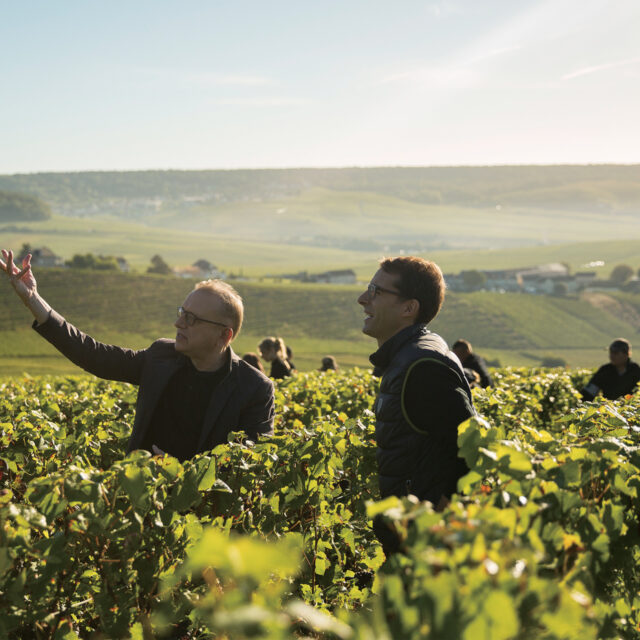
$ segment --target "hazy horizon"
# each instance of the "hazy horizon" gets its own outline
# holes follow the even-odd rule
[[[422,165],[418,164],[396,165],[354,165],[282,166],[212,167],[196,167],[184,169],[173,167],[144,167],[133,169],[105,168],[49,171],[45,170],[25,171],[10,173],[0,173],[4,176],[55,173],[114,173],[159,172],[206,172],[229,171],[269,171],[343,169],[456,169],[516,167],[556,167],[621,166],[626,167],[640,165],[640,160],[636,162],[622,162],[544,163],[515,163],[495,164],[439,164]]]

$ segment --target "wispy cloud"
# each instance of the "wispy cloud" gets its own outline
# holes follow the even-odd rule
[[[267,108],[293,106],[301,106],[309,104],[308,100],[300,98],[288,97],[279,97],[258,97],[236,98],[221,98],[210,101],[210,104],[218,106],[231,106],[257,108]]]
[[[398,83],[425,86],[435,88],[463,88],[474,86],[478,81],[478,76],[472,69],[461,67],[450,67],[446,66],[440,67],[430,66],[432,67],[416,67],[392,74],[382,78],[374,84],[380,85],[393,84]]]
[[[215,86],[263,86],[273,84],[273,80],[268,77],[256,75],[228,74],[206,73],[189,73],[184,77],[188,82],[196,84]]]
[[[432,2],[427,5],[427,11],[433,16],[456,15],[463,14],[462,10],[459,4],[445,0],[437,1]]]
[[[592,66],[582,68],[573,72],[566,74],[561,78],[564,80],[568,80],[587,75],[614,68],[640,63],[640,57],[635,57],[629,59]]]
[[[485,61],[486,60],[505,55],[521,49],[523,48],[519,45],[514,45],[512,46],[507,46],[499,48],[488,50],[486,52],[482,52],[467,60],[466,64],[470,65]]]
[[[378,80],[374,85],[382,85],[396,83],[416,84],[436,88],[466,88],[474,86],[480,83],[484,75],[478,68],[485,61],[517,51],[522,47],[513,45],[479,52],[469,57],[451,62],[451,63],[439,66],[423,65],[415,65],[404,70],[389,74]]]
[[[196,71],[173,68],[138,67],[132,70],[135,74],[152,78],[157,78],[169,80],[173,82],[183,82],[205,86],[266,86],[274,84],[274,80],[269,77],[261,75],[237,73],[222,73],[202,71]]]

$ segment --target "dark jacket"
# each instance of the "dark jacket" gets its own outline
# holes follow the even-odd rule
[[[483,389],[492,385],[492,380],[485,361],[484,359],[472,352],[464,361],[462,364],[464,368],[470,369],[478,374],[480,378],[480,385]]]
[[[439,424],[425,430],[410,421],[405,404],[408,399],[403,397],[407,378],[412,368],[421,363],[433,364],[428,370],[430,376],[444,376],[451,381],[451,392],[443,401],[436,395],[434,402],[453,401],[464,406],[462,411],[457,410],[450,413],[467,418],[474,414],[471,392],[458,359],[449,349],[441,337],[429,331],[425,324],[416,324],[401,331],[388,340],[369,358],[375,367],[374,374],[381,376],[380,391],[375,403],[377,456],[381,496],[414,494],[421,499],[429,500],[437,506],[442,496],[448,497],[455,491],[458,478],[466,472],[465,462],[458,458],[457,435],[458,419],[450,424]],[[442,416],[448,414],[447,407],[439,407],[432,413]],[[428,377],[424,382],[427,391],[429,383]]]
[[[600,390],[605,398],[613,400],[625,395],[634,393],[638,389],[637,384],[640,380],[640,366],[635,362],[629,359],[624,373],[620,374],[615,366],[611,362],[600,367],[583,390],[581,392],[583,399],[588,400],[593,400]]]
[[[127,451],[139,448],[150,425],[154,411],[164,389],[173,374],[184,364],[186,357],[175,350],[173,339],[159,339],[144,350],[131,350],[98,342],[66,321],[52,309],[49,319],[41,325],[34,324],[34,329],[71,361],[90,373],[102,378],[126,382],[139,385],[134,423]],[[226,441],[228,433],[235,430],[243,430],[254,440],[261,434],[269,434],[273,432],[274,404],[273,383],[259,371],[243,361],[230,349],[230,357],[228,363],[229,371],[214,390],[206,413],[202,432],[197,445],[197,452],[206,451]]]
[[[276,357],[271,363],[270,373],[270,377],[274,379],[283,379],[291,375],[291,369],[290,365],[287,360],[286,363],[281,357]]]

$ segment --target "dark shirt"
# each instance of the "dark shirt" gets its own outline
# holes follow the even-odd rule
[[[270,377],[276,379],[282,379],[286,377],[291,375],[291,370],[287,364],[279,357],[274,360],[271,363]]]
[[[162,451],[183,461],[195,455],[205,416],[213,392],[229,370],[227,365],[214,372],[198,371],[188,359],[185,364],[171,377],[159,400],[141,447],[151,452],[154,444]]]
[[[411,369],[404,386],[402,402],[411,423],[420,430],[440,438],[450,439],[456,443],[458,425],[466,420],[475,413],[472,403],[461,386],[459,378],[448,367],[436,362],[420,362]]]
[[[478,373],[480,377],[480,387],[485,388],[492,385],[492,380],[485,361],[484,359],[472,352],[464,361],[462,364],[464,368],[470,369]]]
[[[637,388],[637,384],[640,379],[640,366],[629,359],[624,373],[620,374],[615,366],[610,363],[601,366],[591,379],[588,384],[581,392],[583,399],[592,401],[600,390],[605,398],[613,400],[625,395],[634,393]]]

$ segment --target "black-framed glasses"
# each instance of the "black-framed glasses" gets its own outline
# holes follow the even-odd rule
[[[222,323],[205,319],[198,316],[180,306],[177,310],[177,318],[184,318],[185,322],[188,326],[192,326],[198,321],[221,326],[225,328],[229,328],[228,326]]]
[[[388,289],[380,286],[374,283],[369,283],[367,287],[367,293],[370,299],[374,298],[381,293],[388,293],[402,297],[406,297],[401,292]]]

